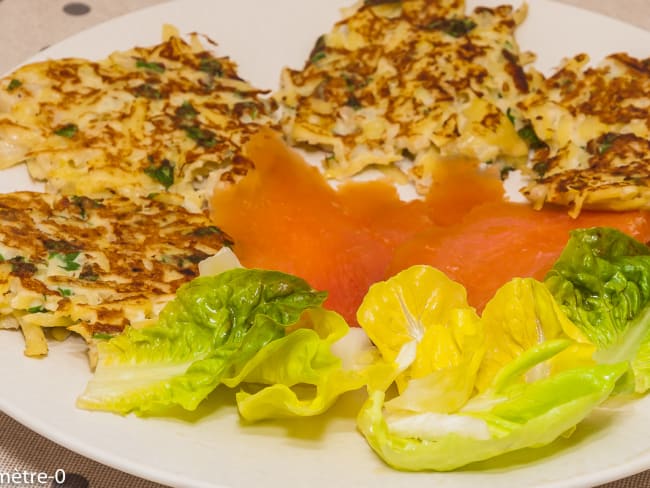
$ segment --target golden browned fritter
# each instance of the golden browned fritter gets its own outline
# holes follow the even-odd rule
[[[528,154],[527,145],[519,136],[507,112],[529,91],[529,79],[522,67],[533,58],[519,51],[513,33],[526,14],[524,10],[514,11],[511,7],[479,8],[466,15],[463,1],[436,2],[413,0],[386,2],[367,0],[319,39],[302,70],[285,69],[282,74],[281,88],[275,95],[283,110],[281,122],[290,143],[322,148],[328,153],[322,162],[329,177],[344,178],[356,174],[369,166],[390,167],[410,159],[414,162],[405,170],[421,192],[430,187],[433,168],[438,161],[449,157],[466,156],[485,162],[501,162],[510,165],[524,164]]]
[[[533,152],[531,160],[533,179],[521,192],[539,209],[547,202],[568,206],[572,215],[577,216],[583,208],[622,210],[650,208],[650,59],[641,60],[622,53],[609,55],[598,67],[587,67],[588,57],[582,54],[569,59],[532,94],[520,107],[530,123]]]
[[[125,197],[94,199],[82,196],[61,196],[32,192],[16,192],[0,196],[0,328],[22,328],[26,334],[37,333],[40,327],[63,327],[78,332],[87,340],[120,332],[127,325],[144,325],[155,320],[160,310],[174,295],[178,287],[198,275],[198,263],[231,243],[230,238],[213,225],[206,216],[189,212],[182,207],[150,199],[131,200]]]
[[[193,212],[204,209],[213,187],[220,179],[231,180],[246,172],[253,164],[242,154],[242,144],[261,126],[270,125],[271,102],[261,96],[264,92],[238,77],[236,64],[227,57],[217,57],[203,46],[195,34],[188,43],[174,34],[160,44],[113,53],[106,59],[96,62],[83,59],[63,59],[40,62],[23,66],[0,81],[0,168],[25,162],[32,177],[45,182],[48,191],[102,198],[114,194],[141,198],[152,193],[167,192]]]

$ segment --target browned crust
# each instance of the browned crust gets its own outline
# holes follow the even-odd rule
[[[81,319],[75,329],[84,328],[88,338],[97,332],[120,332],[129,322],[125,308],[146,304],[149,309],[171,298],[178,287],[198,275],[198,262],[222,248],[232,244],[231,238],[213,225],[205,215],[191,213],[180,207],[146,199],[134,201],[121,197],[96,200],[31,192],[17,192],[0,196],[0,240],[4,253],[14,254],[7,262],[6,274],[0,275],[0,285],[13,277],[18,279],[23,289],[51,297],[43,311],[74,317],[78,315],[96,317],[92,321]],[[83,299],[84,291],[101,297],[98,303],[88,303]]]

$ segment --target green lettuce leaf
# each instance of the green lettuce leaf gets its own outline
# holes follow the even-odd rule
[[[633,373],[633,378],[634,382],[633,387],[635,392],[640,393],[644,393],[650,390],[650,329],[643,337],[640,343],[636,354],[631,363],[631,369]]]
[[[304,311],[321,305],[325,298],[325,293],[315,291],[302,279],[278,272],[246,269],[233,269],[215,276],[200,277],[181,287],[176,296],[161,312],[157,325],[141,329],[129,328],[122,334],[98,345],[98,361],[95,373],[77,402],[81,408],[113,411],[119,413],[163,413],[175,404],[191,411],[227,377],[235,376],[258,351],[271,342],[285,336],[286,328],[297,322]]]
[[[573,231],[569,240],[560,257],[543,281],[567,315],[583,333],[597,348],[594,359],[602,363],[614,363],[622,361],[632,361],[632,370],[635,376],[636,392],[647,391],[650,381],[648,364],[650,355],[650,248],[617,230],[609,228],[593,228]]]
[[[564,370],[553,375],[528,384],[520,378],[537,365],[552,358],[570,346],[571,340],[559,339],[537,345],[524,352],[500,370],[487,390],[474,398],[460,411],[450,414],[431,412],[395,415],[384,408],[385,392],[380,390],[370,391],[369,396],[358,417],[358,426],[372,448],[387,464],[397,469],[414,471],[423,470],[446,471],[522,448],[543,446],[570,430],[610,395],[618,380],[627,370],[627,364],[599,365]]]
[[[284,337],[269,343],[244,365],[237,375],[222,380],[230,388],[246,382],[245,387],[235,396],[241,417],[249,421],[255,421],[271,418],[285,418],[317,415],[327,410],[341,394],[380,382],[394,370],[394,366],[382,361],[377,350],[370,342],[361,329],[350,329],[342,317],[334,312],[315,307],[304,314],[299,325]]]

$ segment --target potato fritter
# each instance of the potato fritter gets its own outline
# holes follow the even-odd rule
[[[281,88],[275,95],[283,110],[282,125],[288,140],[293,144],[317,147],[328,152],[323,161],[327,176],[338,178],[350,177],[370,166],[388,167],[408,159],[414,160],[407,172],[422,193],[430,187],[434,164],[445,158],[459,156],[473,157],[483,162],[500,162],[511,166],[525,164],[529,148],[518,135],[507,111],[529,93],[529,79],[522,67],[533,59],[528,53],[521,54],[512,34],[525,16],[525,10],[514,11],[510,6],[491,8],[481,7],[466,15],[462,1],[432,2],[421,0],[405,0],[401,2],[366,1],[319,39],[302,70],[285,69],[282,74]]]
[[[261,96],[264,92],[238,77],[236,63],[225,57],[216,57],[203,46],[195,34],[188,43],[174,34],[165,41],[152,47],[137,47],[124,52],[117,52],[98,62],[81,59],[63,59],[40,62],[23,66],[0,81],[0,168],[25,162],[32,177],[46,183],[47,191],[94,197],[105,197],[116,194],[132,197],[143,197],[153,193],[167,192],[192,211],[204,210],[214,185],[221,180],[231,181],[253,166],[242,152],[242,145],[261,126],[271,125],[272,102]]]
[[[110,335],[120,332],[128,325],[141,325],[154,321],[164,305],[173,298],[178,287],[198,275],[198,263],[233,242],[203,214],[190,213],[182,207],[150,199],[132,200],[125,197],[94,199],[83,196],[56,196],[51,194],[31,192],[16,192],[0,196],[0,328],[32,327],[65,328],[76,331],[89,341],[98,335]]]
[[[569,206],[571,215],[578,215],[583,208],[626,210],[650,207],[650,59],[637,59],[623,53],[609,55],[598,67],[587,67],[588,56],[581,54],[565,61],[562,67],[544,81],[539,90],[527,98],[520,106],[534,131],[530,134],[536,141],[531,161],[534,178],[521,192],[539,209],[547,202]]]

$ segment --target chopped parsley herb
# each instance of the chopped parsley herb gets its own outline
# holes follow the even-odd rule
[[[232,246],[234,243],[229,236],[224,233],[221,229],[215,226],[208,226],[204,227],[198,228],[188,234],[189,236],[198,237],[202,237],[214,235],[221,237],[223,245],[228,246]]]
[[[346,74],[348,73],[344,73],[341,75],[345,82],[347,91],[349,92],[353,92],[358,89],[364,88],[372,81],[372,77],[368,77],[367,79],[361,79],[356,78],[352,75]]]
[[[201,227],[193,230],[189,235],[199,237],[217,234],[221,235],[224,232],[216,226],[207,226],[205,227]]]
[[[197,264],[207,258],[209,255],[196,250],[194,254],[187,255],[185,258],[186,260],[193,264]]]
[[[81,265],[75,261],[80,253],[78,252],[71,252],[67,253],[59,252],[54,252],[49,254],[49,259],[57,258],[64,264],[58,267],[67,271],[74,271],[80,269]]]
[[[40,305],[38,306],[36,306],[28,308],[27,311],[29,313],[42,313],[47,311],[44,306]]]
[[[406,148],[402,149],[401,155],[406,159],[411,160],[409,161],[414,161],[416,157],[416,155]]]
[[[542,161],[543,162],[538,162],[534,164],[532,168],[533,170],[538,176],[543,177],[548,170],[549,166],[548,162]]]
[[[101,200],[97,200],[84,196],[73,195],[71,198],[72,203],[78,208],[81,219],[85,220],[87,217],[87,209],[98,208],[102,206]]]
[[[217,143],[216,134],[210,130],[204,129],[198,126],[194,125],[195,126],[187,126],[183,127],[188,137],[196,142],[200,146],[207,148],[214,147]]]
[[[509,175],[509,173],[515,169],[514,167],[510,166],[503,166],[500,171],[500,179],[503,181],[507,179]]]
[[[310,63],[313,64],[317,63],[317,62],[326,57],[326,53],[323,51],[319,51],[310,58]]]
[[[223,68],[221,63],[217,59],[211,58],[205,58],[201,60],[198,70],[205,72],[213,76],[218,77],[222,77],[224,73],[223,72]]]
[[[150,84],[145,83],[134,88],[134,93],[136,96],[150,99],[155,100],[163,98],[162,93],[156,88]]]
[[[195,119],[199,112],[198,112],[190,102],[186,101],[182,105],[177,108],[175,112],[176,117],[183,119]]]
[[[619,134],[609,132],[603,135],[600,139],[597,149],[598,154],[601,155],[608,151],[612,146],[614,141],[618,138]]]
[[[438,30],[447,33],[447,34],[457,38],[466,35],[476,27],[476,23],[467,17],[462,19],[436,19],[425,27],[425,29],[432,30]]]
[[[75,123],[70,123],[60,127],[54,131],[55,134],[63,137],[70,138],[74,137],[78,131],[78,127]]]
[[[64,265],[62,268],[68,271],[74,271],[80,268],[81,265],[75,261],[79,254],[78,252],[73,253],[65,254],[63,259]]]
[[[255,102],[251,101],[247,101],[245,102],[240,102],[235,104],[233,108],[234,113],[239,117],[247,113],[251,120],[255,120],[259,115],[259,110],[258,106]]]
[[[512,111],[509,107],[506,112],[506,115],[510,122],[514,125],[515,123],[515,118],[513,114],[512,115]]]
[[[325,51],[326,47],[325,36],[321,35],[317,40],[309,56],[309,63],[314,64],[326,56],[326,52]]]
[[[157,62],[148,62],[143,59],[136,59],[136,67],[141,68],[158,73],[165,73],[165,67],[163,63]]]
[[[536,150],[537,149],[541,149],[547,147],[546,143],[539,139],[532,126],[530,122],[517,131],[518,135],[526,142],[530,149]]]
[[[348,91],[352,91],[356,89],[356,83],[352,76],[345,73],[343,73],[342,76],[346,84],[346,87]]]
[[[57,290],[63,297],[68,297],[72,295],[72,290],[70,289],[58,287]]]
[[[145,174],[162,184],[166,189],[173,185],[174,181],[174,165],[167,159],[163,159],[160,165],[158,166],[152,164],[144,170]]]
[[[360,109],[362,107],[361,103],[357,97],[351,94],[352,95],[349,95],[345,103],[347,106],[351,107],[356,110]]]
[[[113,337],[113,335],[105,333],[94,333],[92,336],[93,339],[106,340],[112,339]]]
[[[248,111],[249,117],[253,120],[257,119],[259,115],[259,113],[257,105],[253,102],[247,102],[244,107],[248,109]]]
[[[72,201],[74,205],[78,207],[81,219],[84,220],[87,218],[86,209],[81,198],[80,197],[76,195],[72,197]]]
[[[562,89],[566,89],[567,90],[571,88],[574,82],[574,80],[571,76],[567,75],[563,77],[559,77],[554,83],[554,87],[558,87]]]
[[[159,194],[158,192],[152,192],[147,195],[146,198],[150,200],[155,200],[156,198]]]
[[[20,80],[16,79],[12,79],[9,83],[7,87],[8,92],[9,91],[12,91],[22,86],[22,82]]]

